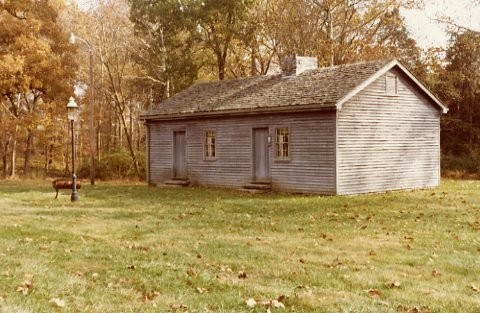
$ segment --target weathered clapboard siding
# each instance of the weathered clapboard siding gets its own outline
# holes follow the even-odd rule
[[[278,114],[238,117],[211,118],[171,121],[153,122],[149,123],[150,134],[149,138],[150,146],[150,168],[149,175],[151,183],[160,184],[172,178],[173,150],[173,131],[186,130],[187,146],[187,176],[192,183],[207,186],[240,187],[252,181],[252,136],[253,128],[268,127],[271,140],[269,147],[269,157],[272,188],[276,190],[296,192],[306,192],[332,194],[335,192],[335,111],[327,112]],[[290,135],[290,160],[286,161],[275,160],[275,127],[289,127]],[[204,160],[204,134],[206,130],[216,130],[216,160]]]
[[[337,194],[349,194],[401,189],[428,187],[438,186],[440,178],[439,139],[440,113],[439,108],[433,105],[400,71],[394,69],[389,72],[398,75],[398,94],[395,96],[385,95],[385,76],[382,76],[347,102],[337,113],[337,163],[338,169]]]

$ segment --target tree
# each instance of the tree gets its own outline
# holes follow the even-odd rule
[[[152,77],[142,62],[144,45],[134,34],[134,28],[129,18],[129,6],[125,0],[105,0],[99,1],[95,11],[79,12],[73,17],[76,22],[74,31],[93,45],[95,53],[96,96],[96,124],[98,160],[102,159],[107,154],[116,150],[126,149],[131,159],[133,169],[137,177],[142,178],[138,154],[142,150],[143,133],[139,118],[140,111],[147,108],[144,104],[148,102],[149,90],[157,82],[157,78]],[[80,71],[78,77],[79,82],[85,81],[85,71]]]
[[[153,84],[152,88],[161,90],[155,100],[167,98],[172,94],[190,85],[196,79],[200,64],[195,55],[196,49],[195,44],[197,40],[196,25],[191,13],[193,9],[191,1],[166,0],[162,1],[130,0],[130,18],[134,25],[136,34],[143,44],[139,48],[138,59],[148,70],[146,78]]]
[[[20,132],[25,132],[24,164],[23,169],[25,174],[29,173],[31,156],[34,151],[34,140],[37,127],[48,117],[46,113],[53,107],[63,107],[70,93],[73,89],[73,71],[75,65],[71,56],[74,50],[68,46],[68,37],[58,19],[59,13],[65,5],[59,0],[5,0],[0,3],[0,15],[3,22],[0,26],[0,33],[2,49],[0,60],[1,77],[0,82],[0,95],[4,111],[9,117],[15,121],[15,127],[7,136],[6,143],[10,150],[10,175],[15,176],[17,142]]]
[[[447,50],[445,60],[447,64],[440,80],[436,88],[437,91],[450,108],[449,116],[443,120],[444,148],[447,153],[451,153],[459,155],[471,153],[475,149],[479,147],[480,139],[480,33],[469,31],[464,32],[451,34],[451,44]]]

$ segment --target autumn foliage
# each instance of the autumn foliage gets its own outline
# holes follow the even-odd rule
[[[480,156],[480,41],[478,32],[455,24],[451,25],[451,40],[448,49],[434,48],[421,50],[409,32],[400,11],[405,8],[421,7],[421,0],[272,0],[157,0],[97,0],[89,9],[61,0],[1,0],[0,8],[0,152],[3,176],[69,175],[71,170],[71,156],[65,108],[68,98],[75,94],[81,109],[81,119],[76,123],[77,155],[81,176],[88,176],[90,144],[93,140],[95,164],[98,168],[97,176],[105,179],[121,177],[144,177],[145,130],[139,117],[140,112],[147,110],[196,82],[275,73],[281,60],[291,54],[316,56],[321,67],[376,59],[397,58],[409,68],[450,108],[450,113],[442,119],[442,145],[445,169],[453,169],[474,174],[479,172]],[[94,84],[90,87],[88,48],[81,43],[70,44],[67,39],[71,31],[94,47],[93,66]],[[93,136],[89,133],[90,111],[94,117]]]

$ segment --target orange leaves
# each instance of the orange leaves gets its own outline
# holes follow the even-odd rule
[[[380,291],[377,289],[370,289],[366,290],[366,291],[368,295],[369,296],[373,298],[379,298],[381,295]]]

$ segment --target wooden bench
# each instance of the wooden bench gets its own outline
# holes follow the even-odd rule
[[[60,189],[72,189],[73,185],[73,184],[72,180],[64,179],[55,179],[52,183],[53,188],[56,190],[56,194],[55,199],[59,198],[58,197],[58,193]],[[81,187],[81,184],[78,182],[76,182],[76,188],[78,191]]]

